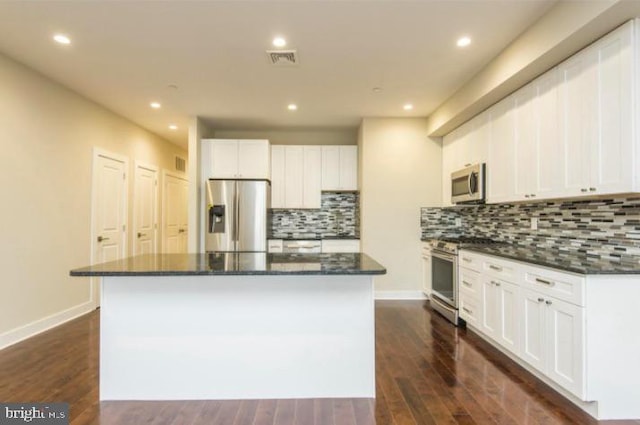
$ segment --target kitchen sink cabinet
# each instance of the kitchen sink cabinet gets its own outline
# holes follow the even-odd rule
[[[484,275],[481,278],[481,328],[484,333],[491,338],[513,353],[518,354],[519,348],[519,334],[517,313],[518,311],[518,301],[519,289],[516,284],[488,276]]]
[[[357,174],[358,174],[357,155],[357,146],[348,146],[322,146],[322,190],[331,191],[335,190],[354,191],[358,189]]]
[[[272,208],[321,208],[321,146],[272,146],[271,155],[272,181],[272,197],[271,202]]]
[[[270,179],[270,149],[268,140],[234,140],[212,139],[202,139],[203,177],[208,178],[231,179]]]

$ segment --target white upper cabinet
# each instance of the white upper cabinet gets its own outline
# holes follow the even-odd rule
[[[232,179],[236,178],[249,179],[270,179],[270,149],[268,140],[238,140],[204,139],[202,152],[203,154],[203,172],[205,178],[213,178]]]
[[[475,146],[472,142],[479,139],[488,139],[487,180],[487,202],[494,203],[628,193],[640,191],[640,173],[636,171],[640,166],[640,139],[634,131],[634,120],[640,81],[635,68],[638,54],[635,22],[630,22],[615,30],[485,111],[484,137],[481,133],[481,126],[462,125],[443,139],[443,189],[444,205],[450,204],[449,174],[461,165],[461,158],[470,158],[468,162],[479,162],[470,157],[482,157],[474,153]]]
[[[321,146],[273,146],[271,155],[272,173],[272,208],[321,208]]]
[[[512,95],[503,100],[491,108],[491,131],[489,147],[489,156],[486,169],[487,181],[487,200],[492,203],[512,201],[515,193],[515,146],[516,138],[514,113],[517,97]]]
[[[454,130],[443,138],[442,164],[443,203],[446,207],[451,205],[451,173],[474,164],[487,162],[487,156],[488,144],[490,133],[489,112],[483,112],[466,123]]]
[[[357,190],[358,186],[357,177],[358,173],[357,158],[357,146],[322,146],[322,173],[321,186],[322,190]]]

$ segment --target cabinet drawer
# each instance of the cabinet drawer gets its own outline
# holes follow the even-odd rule
[[[480,304],[477,299],[464,293],[461,293],[459,303],[459,316],[464,320],[470,325],[479,328],[480,317],[481,317],[479,309]]]
[[[514,263],[497,259],[486,257],[482,258],[482,273],[495,277],[502,279],[513,280],[516,276],[516,266]]]
[[[526,267],[524,270],[524,285],[529,288],[546,295],[580,306],[584,306],[585,278],[580,276],[534,267]]]
[[[474,255],[464,251],[460,251],[459,256],[459,265],[462,267],[473,270],[479,272],[482,270],[482,266],[480,258]]]
[[[273,240],[273,239],[267,241],[267,251],[273,253],[282,253],[283,251],[283,240]]]
[[[459,288],[461,295],[463,292],[466,296],[470,296],[476,299],[480,299],[480,293],[481,289],[480,282],[480,273],[472,270],[461,268],[459,276]]]
[[[323,253],[356,253],[360,252],[360,240],[323,240],[321,249]]]

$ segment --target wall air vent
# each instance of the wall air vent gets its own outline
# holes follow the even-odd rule
[[[185,172],[186,170],[186,161],[185,159],[178,156],[176,156],[175,159],[175,169],[178,171]]]
[[[299,64],[299,58],[296,50],[267,50],[266,52],[268,60],[271,65],[280,66],[295,66]]]

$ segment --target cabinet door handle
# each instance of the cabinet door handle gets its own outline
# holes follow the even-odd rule
[[[464,280],[462,281],[463,285],[464,285],[468,287],[472,287],[472,285],[468,282]]]
[[[537,300],[538,302],[542,302],[545,300],[542,298],[538,298]]]
[[[535,278],[535,280],[536,282],[550,286],[554,286],[555,284],[555,283],[550,281],[538,278]]]
[[[590,186],[589,191],[596,191],[596,188],[595,187],[591,187]]]
[[[500,283],[495,281],[491,281],[491,285],[492,284],[496,286],[500,286]]]
[[[536,194],[532,194],[530,195],[532,198],[536,196]]]
[[[500,271],[504,270],[502,268],[502,267],[497,266],[493,265],[489,265],[489,268],[493,270]]]
[[[464,309],[462,310],[470,314],[473,314],[473,311],[465,307],[461,308]]]
[[[528,194],[523,195],[526,197],[524,198],[528,198],[531,196]]]
[[[548,300],[544,302],[547,304],[545,305],[551,305],[552,303],[552,301]]]
[[[586,190],[588,189],[584,188],[579,189],[582,191],[580,192],[584,192],[583,193],[588,191]]]

